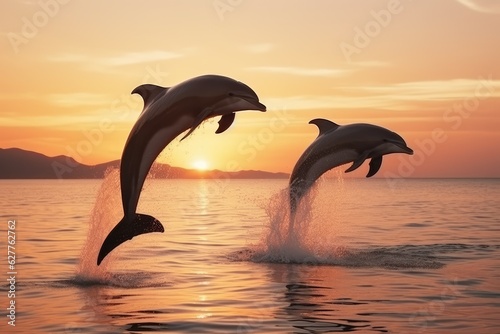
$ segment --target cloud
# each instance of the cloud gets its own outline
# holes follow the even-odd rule
[[[74,92],[76,93],[55,94],[51,94],[47,96],[47,100],[51,103],[58,106],[65,107],[90,106],[96,106],[109,105],[111,100],[107,95],[101,94],[81,92]]]
[[[0,93],[0,101],[3,100],[23,100],[23,101],[36,99],[38,97],[36,94],[30,93]]]
[[[90,58],[88,56],[81,54],[61,54],[59,55],[50,56],[49,55],[48,60],[52,62],[73,63],[84,62],[89,61]]]
[[[152,51],[138,52],[128,52],[112,56],[92,57],[82,54],[64,54],[52,56],[47,59],[50,61],[55,62],[78,63],[85,63],[89,65],[109,67],[121,66],[137,64],[158,61],[169,60],[182,57],[184,54],[169,51],[153,50]]]
[[[118,66],[136,64],[156,61],[173,59],[182,57],[182,55],[178,53],[166,51],[151,51],[147,52],[135,52],[125,53],[117,56],[101,59],[100,61],[103,65],[114,66]]]
[[[20,127],[43,128],[57,126],[68,126],[67,128],[73,127],[77,125],[83,125],[87,124],[91,125],[98,126],[100,119],[94,115],[66,115],[55,117],[52,116],[38,115],[35,116],[31,115],[29,116],[25,116],[14,118],[4,118],[0,117],[0,121],[3,127]]]
[[[247,68],[247,70],[262,72],[278,74],[282,74],[300,76],[323,77],[339,77],[344,76],[353,71],[352,70],[342,69],[320,68],[312,68],[290,67],[268,66],[259,66]]]
[[[373,60],[371,61],[357,61],[359,62],[353,61],[348,64],[355,66],[360,67],[386,67],[390,66],[390,63],[382,61],[379,61]]]
[[[320,95],[276,97],[265,98],[268,109],[283,108],[291,110],[326,109],[362,109],[407,110],[421,109],[424,105],[431,109],[442,108],[442,102],[450,103],[471,98],[483,99],[500,97],[500,80],[481,78],[479,79],[462,79],[435,81],[420,81],[377,86],[366,86],[334,87],[342,91],[333,95]]]
[[[491,97],[500,96],[500,80],[494,80],[491,78],[467,79],[439,80],[431,81],[423,81],[400,83],[382,86],[371,86],[349,87],[344,87],[344,89],[355,91],[380,95],[400,100],[438,100],[442,101],[462,99],[478,95]]]
[[[19,101],[23,102],[32,101],[46,103],[59,107],[83,107],[87,106],[94,107],[96,106],[107,107],[113,102],[113,98],[109,95],[89,92],[73,92],[69,93],[55,93],[51,94],[29,93],[0,94],[0,101]],[[3,110],[3,115],[8,111]]]
[[[258,54],[266,53],[271,51],[273,48],[274,47],[272,43],[261,43],[259,44],[253,44],[247,45],[243,47],[244,49],[245,50],[251,53]]]
[[[398,110],[408,110],[413,108],[407,104],[401,104],[400,101],[393,100],[374,95],[361,97],[357,96],[331,95],[316,96],[295,96],[267,98],[265,99],[268,109],[305,110],[334,109],[375,109]]]
[[[495,13],[500,13],[500,1],[496,0],[457,0],[459,3],[465,6],[470,9],[478,12],[494,14]]]

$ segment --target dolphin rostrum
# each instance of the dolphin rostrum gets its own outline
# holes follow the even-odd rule
[[[368,124],[351,124],[342,126],[325,119],[313,119],[308,124],[315,124],[319,129],[319,135],[304,152],[295,165],[289,180],[291,218],[293,217],[300,201],[319,177],[327,171],[335,167],[348,163],[354,162],[345,172],[350,172],[360,167],[366,159],[371,159],[369,172],[365,177],[370,177],[376,174],[381,167],[383,154],[400,153],[413,154],[413,150],[408,147],[402,137],[391,131],[379,126]]]
[[[243,83],[227,77],[216,75],[205,75],[190,79],[169,88],[148,84],[143,84],[131,91],[140,95],[144,101],[144,108],[128,137],[121,157],[120,174],[121,192],[124,217],[110,232],[102,244],[97,261],[98,266],[107,254],[122,243],[144,233],[157,232],[165,232],[162,224],[152,216],[136,213],[139,197],[146,177],[154,161],[164,148],[175,138],[185,131],[190,129],[181,140],[188,136],[206,119],[217,116],[221,116],[216,133],[221,133],[229,128],[235,117],[235,112],[245,110],[253,110],[266,111],[266,106],[259,102],[259,98],[253,90]]]

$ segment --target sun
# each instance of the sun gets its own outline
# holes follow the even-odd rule
[[[205,160],[200,159],[195,161],[194,161],[192,165],[194,168],[195,169],[199,171],[205,171],[207,170],[209,166],[207,161]]]

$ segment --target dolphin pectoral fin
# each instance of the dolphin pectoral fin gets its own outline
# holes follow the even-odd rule
[[[219,121],[219,126],[215,133],[218,134],[222,133],[223,132],[229,128],[233,122],[235,118],[235,114],[234,112],[230,114],[223,115]]]
[[[372,158],[369,164],[370,168],[368,174],[365,176],[368,178],[376,174],[380,168],[382,163],[382,156],[379,156],[381,157]]]
[[[364,161],[365,161],[368,156],[368,152],[363,152],[363,154],[361,154],[345,172],[346,173],[352,172],[353,171],[360,167]]]
[[[208,107],[202,110],[202,111],[197,117],[194,121],[193,124],[187,134],[182,137],[181,140],[182,141],[183,140],[187,137],[204,121],[209,115],[213,110],[211,107]]]
[[[126,216],[113,228],[104,241],[100,250],[97,261],[98,266],[110,252],[118,246],[126,241],[131,239],[136,236],[147,233],[156,232],[164,232],[164,229],[162,225],[158,220],[151,216],[143,214],[136,214],[131,218]]]

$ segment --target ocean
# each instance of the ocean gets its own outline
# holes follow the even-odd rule
[[[155,216],[165,226],[165,232],[139,236],[116,248],[98,268],[95,263],[98,250],[106,234],[123,216],[116,170],[103,180],[0,180],[0,246],[1,252],[0,333],[315,333],[349,332],[370,333],[500,333],[500,179],[344,179],[342,174],[334,171],[325,176],[304,200],[292,229],[288,223],[286,187],[288,180],[170,180],[148,179],[141,195],[138,212]]]

